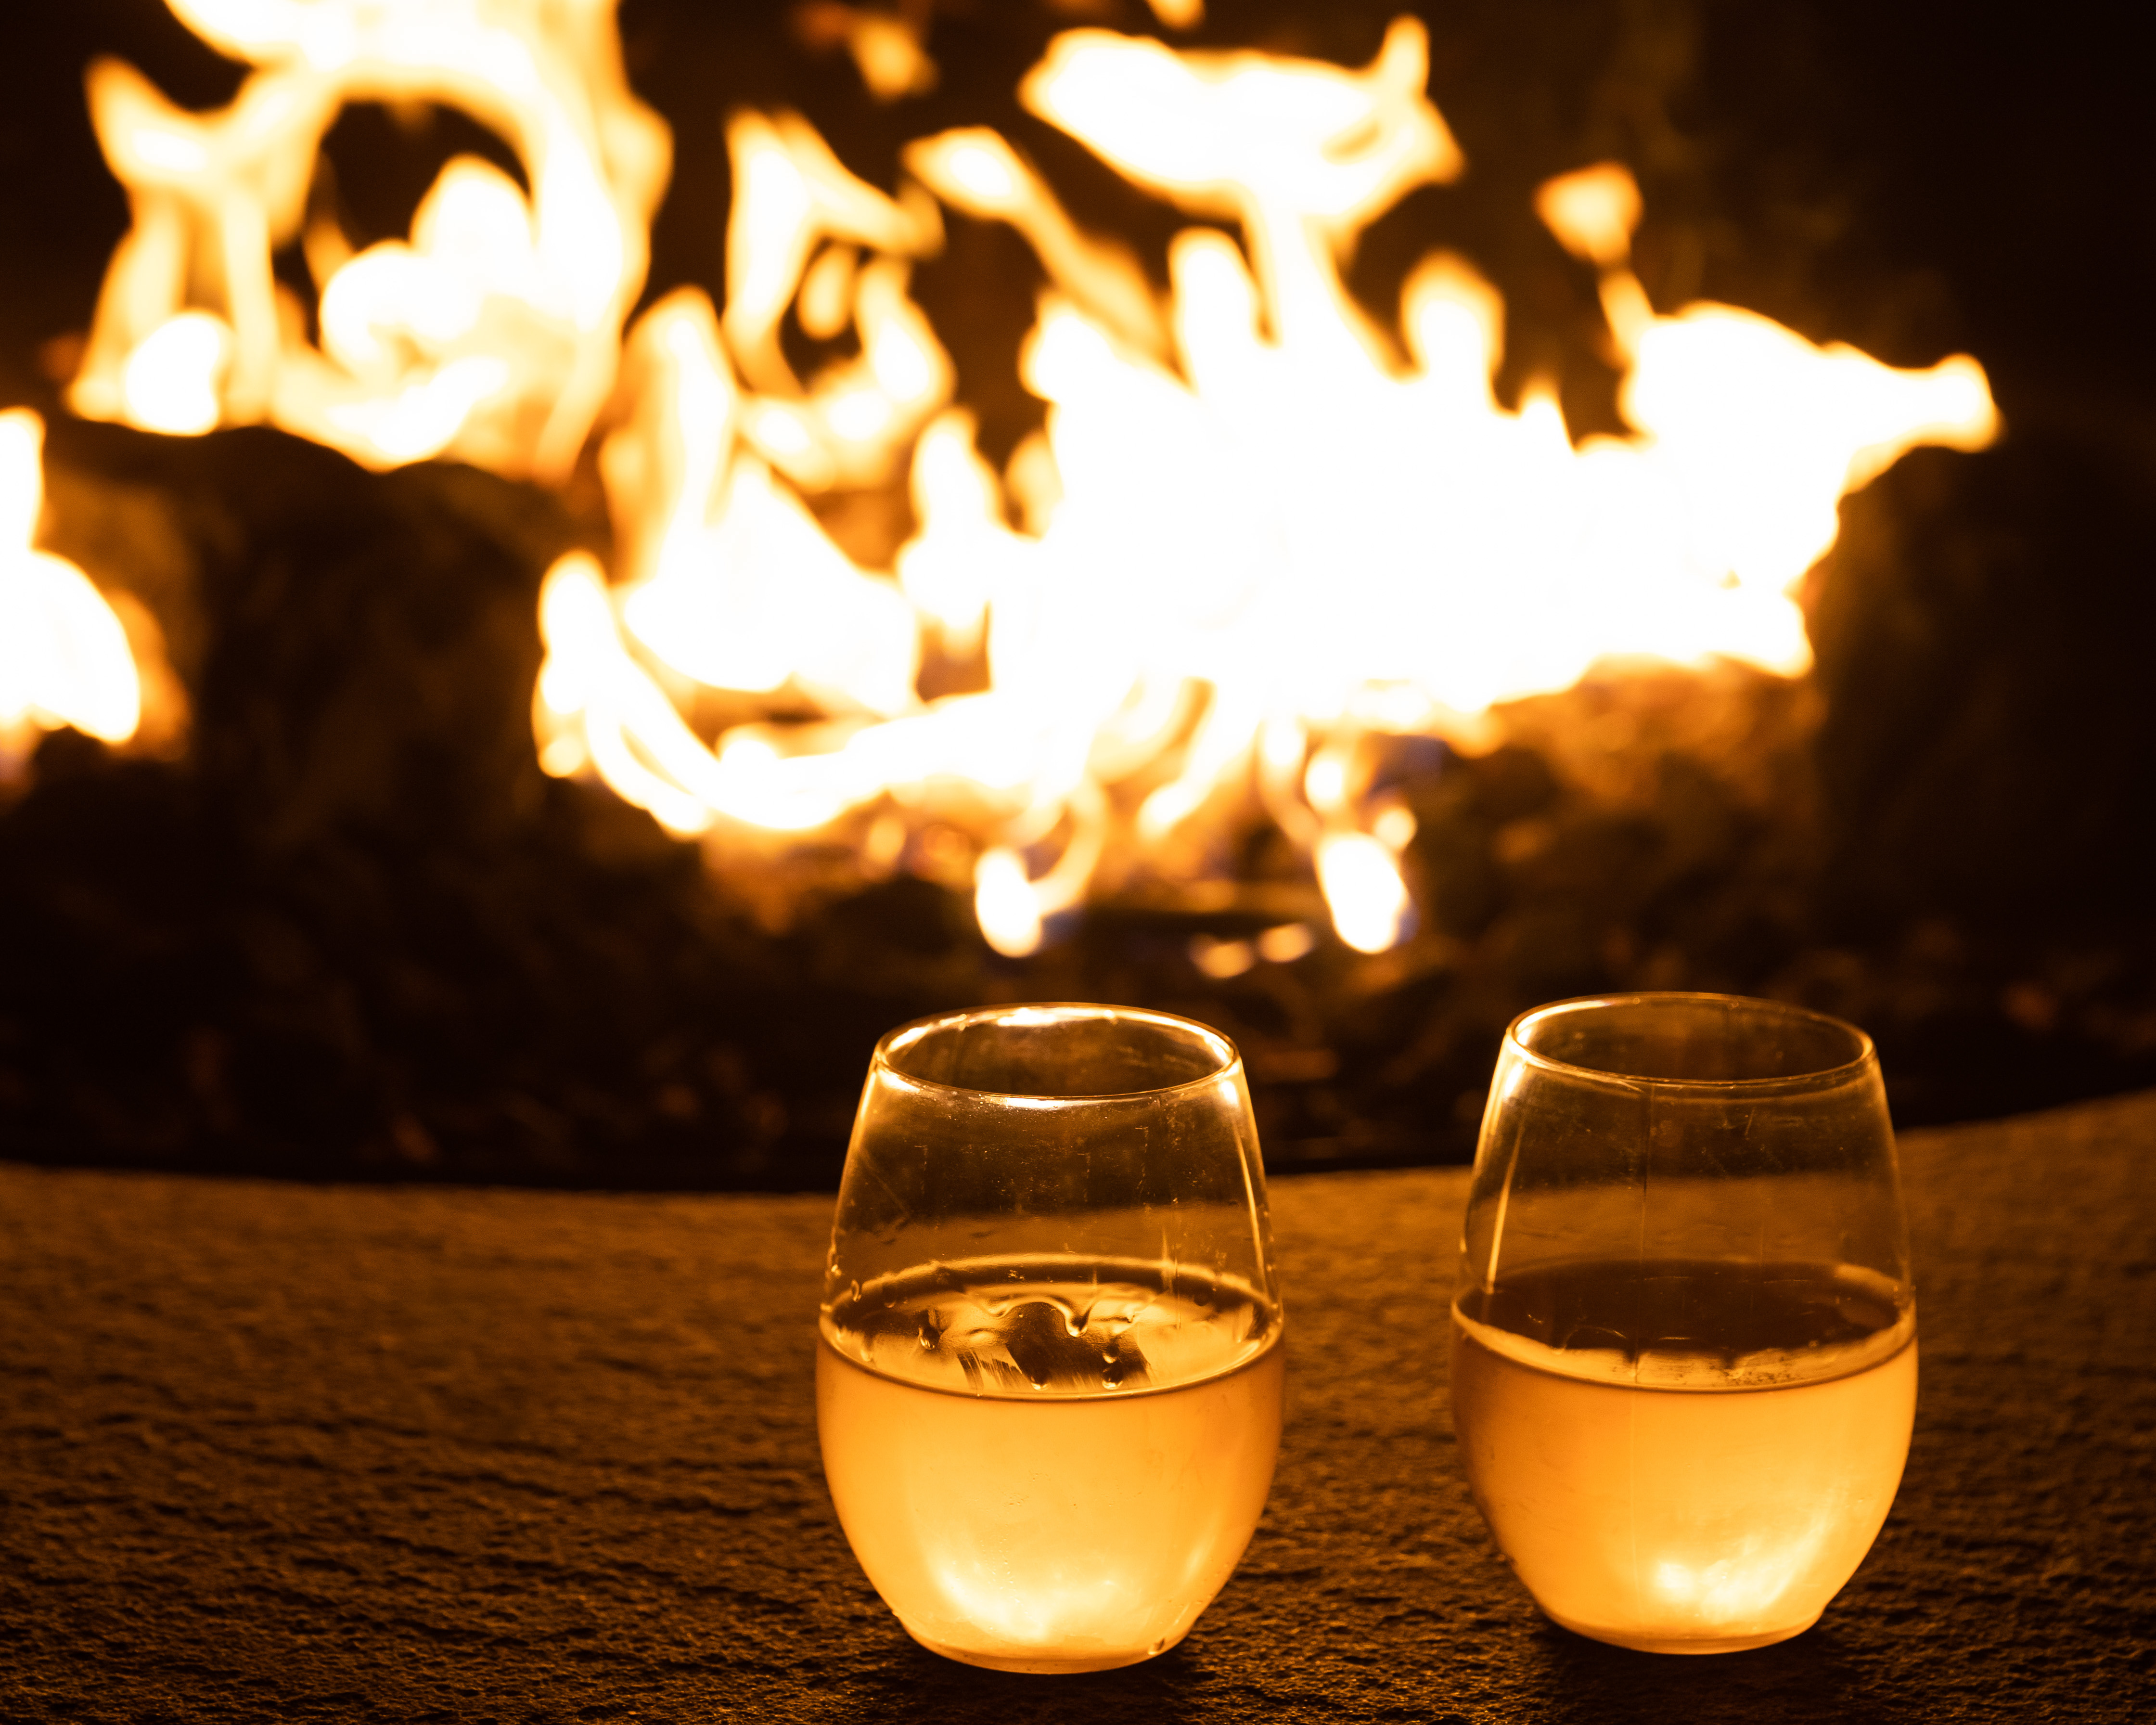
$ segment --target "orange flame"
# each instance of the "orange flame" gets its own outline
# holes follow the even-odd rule
[[[931,0],[908,0],[896,12],[850,6],[831,0],[809,0],[794,8],[792,18],[796,33],[810,47],[844,46],[866,87],[876,101],[887,103],[933,90],[940,73],[924,46]]]
[[[168,0],[174,13],[213,48],[256,67],[230,106],[206,116],[177,110],[130,66],[105,59],[90,69],[90,110],[110,166],[129,190],[134,226],[114,255],[71,403],[79,413],[180,435],[263,419],[382,468],[445,453],[502,472],[564,478],[613,384],[621,324],[643,285],[649,220],[667,177],[670,146],[665,126],[627,90],[609,0]],[[418,208],[409,241],[386,241],[357,254],[326,215],[306,228],[305,251],[319,284],[320,346],[306,340],[305,309],[271,275],[272,254],[300,236],[320,141],[345,103],[357,100],[449,103],[495,128],[516,151],[532,191],[475,157],[450,162]]]
[[[1810,658],[1792,587],[1835,537],[1838,501],[1917,443],[1980,448],[1998,428],[1983,370],[1966,356],[1905,372],[1722,305],[1656,313],[1629,264],[1639,189],[1610,163],[1550,182],[1537,208],[1564,244],[1598,270],[1630,434],[1573,440],[1546,387],[1508,408],[1493,396],[1504,308],[1471,265],[1435,253],[1406,281],[1394,329],[1377,326],[1344,290],[1340,266],[1368,224],[1414,187],[1456,176],[1462,157],[1428,95],[1425,32],[1402,18],[1361,69],[1254,53],[1186,52],[1098,29],[1065,32],[1021,84],[1022,100],[1142,188],[1243,234],[1194,226],[1172,244],[1165,302],[1126,248],[1073,222],[1034,167],[993,131],[963,127],[910,145],[895,196],[859,180],[797,115],[737,114],[724,316],[696,290],[670,295],[618,340],[645,265],[645,227],[666,173],[665,129],[627,92],[606,0],[170,0],[198,33],[259,69],[221,115],[180,115],[124,67],[92,71],[99,134],[135,205],[74,398],[80,409],[177,433],[264,417],[382,465],[444,451],[511,473],[566,474],[619,368],[620,413],[599,464],[620,551],[613,578],[581,552],[547,575],[534,728],[549,772],[593,772],[672,829],[721,848],[762,834],[809,834],[971,882],[984,935],[1005,953],[1030,952],[1087,892],[1133,877],[1204,875],[1224,819],[1260,807],[1306,853],[1343,941],[1372,952],[1402,939],[1414,916],[1399,861],[1414,820],[1364,781],[1371,734],[1483,735],[1493,703],[1568,685],[1601,659],[1732,657],[1795,675]],[[450,100],[503,131],[534,189],[469,159],[447,167],[402,241],[359,253],[320,219],[300,237],[322,289],[316,348],[268,275],[270,250],[300,234],[311,154],[340,105],[355,96]],[[947,356],[908,290],[911,265],[942,244],[938,202],[1021,233],[1050,277],[1020,364],[1048,418],[999,475],[978,454]],[[909,478],[917,529],[887,572],[859,567],[823,530],[807,498]],[[896,18],[919,54],[919,13],[833,6],[800,13],[896,94],[928,74],[872,44]],[[812,337],[855,331],[860,351],[801,378],[778,338],[788,311]],[[690,722],[705,688],[816,721],[735,722],[711,739]],[[1290,926],[1205,951],[1217,974],[1303,947]],[[918,673],[932,658],[985,666],[986,687],[924,701]],[[1155,0],[1163,23],[1195,24],[1199,0]]]
[[[0,412],[0,777],[13,777],[38,731],[70,726],[110,743],[133,737],[141,717],[142,696],[136,665],[121,619],[80,567],[32,546],[43,505],[42,420],[28,408]]]
[[[1919,441],[1979,448],[1997,429],[1981,369],[1966,357],[1903,372],[1730,307],[1698,305],[1660,317],[1629,270],[1639,193],[1622,168],[1603,167],[1551,183],[1538,206],[1563,242],[1600,269],[1634,434],[1573,443],[1547,392],[1508,412],[1491,395],[1503,316],[1496,294],[1456,257],[1434,255],[1408,281],[1399,315],[1404,364],[1349,300],[1337,263],[1368,223],[1413,186],[1457,173],[1460,156],[1426,95],[1423,31],[1404,19],[1363,71],[1249,54],[1188,54],[1096,30],[1064,34],[1022,85],[1024,100],[1146,188],[1243,227],[1252,262],[1215,230],[1190,229],[1171,249],[1172,300],[1162,308],[1126,252],[1078,230],[1029,164],[991,131],[951,131],[910,147],[906,167],[954,208],[1008,221],[1034,244],[1055,283],[1023,356],[1024,382],[1050,404],[1045,439],[1021,449],[1006,479],[1030,531],[1013,531],[961,412],[885,434],[886,450],[911,437],[918,531],[897,559],[901,588],[925,635],[959,656],[986,640],[987,691],[894,705],[898,678],[847,681],[819,665],[905,665],[916,644],[876,575],[852,568],[796,509],[781,535],[767,461],[812,490],[875,465],[798,408],[772,334],[788,301],[813,311],[812,233],[911,256],[934,243],[927,218],[858,186],[792,121],[737,121],[737,150],[783,151],[808,190],[790,194],[791,226],[736,213],[726,337],[686,343],[680,370],[650,369],[631,426],[642,470],[702,475],[654,506],[608,468],[609,491],[636,547],[664,530],[681,573],[634,548],[610,599],[588,565],[565,563],[549,583],[549,665],[606,664],[603,703],[548,702],[541,728],[552,762],[595,761],[611,783],[680,830],[819,829],[887,804],[914,824],[955,823],[980,835],[974,900],[984,934],[1002,952],[1027,952],[1106,864],[1174,875],[1206,866],[1200,809],[1252,794],[1308,852],[1342,940],[1370,952],[1396,943],[1413,922],[1398,856],[1414,829],[1405,809],[1373,803],[1351,770],[1354,738],[1368,732],[1469,735],[1493,702],[1568,685],[1605,656],[1733,657],[1794,675],[1810,659],[1791,586],[1834,540],[1837,500]],[[789,686],[834,716],[824,727],[737,726],[706,749],[624,643],[621,623],[663,666],[726,688]],[[633,775],[570,742],[581,723],[629,740]],[[799,455],[748,429],[778,402],[799,416]],[[727,634],[759,667],[718,672],[690,644]],[[633,343],[653,345],[683,309],[658,308]],[[657,598],[674,581],[710,596],[701,611]],[[724,349],[764,397],[732,393]],[[1255,957],[1233,942],[1206,962],[1230,968]]]

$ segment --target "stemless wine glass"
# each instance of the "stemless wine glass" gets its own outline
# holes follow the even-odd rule
[[[922,1020],[889,1033],[875,1050],[843,1175],[826,1272],[817,1369],[819,1424],[826,1476],[842,1527],[869,1579],[911,1635],[933,1651],[976,1665],[1032,1673],[1100,1670],[1154,1657],[1180,1640],[1234,1570],[1264,1508],[1277,1454],[1283,1394],[1282,1325],[1257,1138],[1240,1055],[1218,1032],[1165,1014],[1097,1005],[998,1007]]]
[[[1486,1111],[1465,1223],[1453,1321],[1452,1395],[1455,1425],[1475,1499],[1502,1552],[1547,1615],[1569,1630],[1625,1647],[1671,1653],[1729,1651],[1779,1641],[1808,1629],[1869,1550],[1894,1498],[1911,1440],[1917,1383],[1915,1317],[1894,1149],[1877,1061],[1869,1039],[1848,1024],[1789,1004],[1702,993],[1647,993],[1558,1003],[1525,1014],[1507,1029]]]

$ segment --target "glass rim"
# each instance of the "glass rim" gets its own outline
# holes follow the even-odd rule
[[[1707,991],[1645,990],[1578,997],[1546,1003],[1522,1012],[1507,1025],[1503,1040],[1504,1050],[1543,1070],[1596,1081],[1705,1094],[1815,1088],[1852,1077],[1876,1063],[1876,1048],[1868,1033],[1845,1019],[1792,1002]],[[1523,1040],[1520,1033],[1531,1021],[1547,1016],[1593,1009],[1674,1005],[1680,1003],[1714,1004],[1738,1007],[1752,1013],[1799,1019],[1845,1033],[1855,1040],[1857,1053],[1845,1062],[1805,1071],[1743,1079],[1666,1078],[1590,1066],[1537,1052]]]
[[[1082,1002],[1057,1001],[1004,1004],[932,1014],[901,1024],[879,1038],[872,1054],[871,1070],[887,1073],[893,1080],[918,1091],[1040,1108],[1086,1106],[1108,1101],[1165,1097],[1217,1084],[1242,1069],[1242,1057],[1235,1042],[1215,1028],[1183,1016],[1152,1009]],[[916,1042],[935,1031],[1017,1019],[1023,1014],[1042,1014],[1036,1023],[1109,1019],[1140,1022],[1158,1028],[1193,1034],[1214,1052],[1219,1063],[1209,1071],[1169,1084],[1129,1091],[1060,1095],[988,1090],[917,1076],[896,1065],[891,1056],[904,1045]]]

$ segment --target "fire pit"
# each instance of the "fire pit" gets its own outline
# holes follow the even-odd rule
[[[310,11],[203,4],[59,23],[12,127],[71,141],[59,168],[14,195],[43,261],[11,293],[15,392],[47,420],[44,537],[110,596],[146,691],[131,742],[16,722],[0,834],[0,1128],[14,1153],[52,1160],[583,1184],[815,1186],[834,1174],[868,1042],[896,1019],[978,1000],[1072,997],[1148,1003],[1218,1024],[1246,1048],[1275,1168],[1461,1159],[1502,1024],[1533,1000],[1616,986],[1727,988],[1804,999],[1876,1030],[1905,1125],[2156,1081],[2156,945],[2142,898],[2151,728],[2131,705],[2145,511],[2130,425],[1975,276],[1951,236],[1896,224],[1936,179],[1922,135],[1828,99],[1898,63],[1819,12],[1809,50],[1690,9],[1582,17],[1575,64],[1504,16],[1049,8],[1024,18],[803,6],[749,23],[654,4],[608,16],[475,6],[434,36],[382,13],[332,41]],[[1867,220],[1827,232],[1830,198],[1856,198]]]

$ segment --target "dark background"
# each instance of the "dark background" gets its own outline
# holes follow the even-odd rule
[[[1532,371],[1556,372],[1575,431],[1615,427],[1592,285],[1532,218],[1532,189],[1548,175],[1614,156],[1643,183],[1640,273],[1659,306],[1713,297],[1911,366],[1968,350],[1987,367],[2009,433],[1980,456],[1918,451],[1845,506],[1845,537],[1807,589],[1820,668],[1807,686],[1594,684],[1532,716],[1534,737],[1620,708],[1654,757],[1642,790],[1613,793],[1554,741],[1468,762],[1431,750],[1396,763],[1420,819],[1424,932],[1381,962],[1332,948],[1216,986],[1188,963],[1192,932],[1240,933],[1309,900],[1299,864],[1253,837],[1245,895],[1223,912],[1110,905],[1025,965],[988,953],[963,899],[917,880],[809,892],[786,928],[605,793],[543,778],[528,740],[536,579],[559,549],[604,538],[588,477],[554,496],[445,465],[376,476],[269,431],[169,440],[69,420],[54,392],[127,216],[87,124],[80,72],[94,53],[121,54],[184,105],[222,103],[240,77],[151,0],[87,0],[8,27],[0,102],[0,403],[36,405],[50,424],[51,542],[158,611],[194,709],[183,758],[123,761],[71,735],[51,738],[0,817],[0,1153],[45,1160],[593,1184],[813,1185],[832,1178],[872,1037],[908,1015],[993,997],[1144,999],[1219,1022],[1249,1050],[1276,1167],[1459,1158],[1504,1019],[1540,999],[1618,986],[1700,986],[1788,994],[1851,1016],[1878,1035],[1902,1123],[1970,1117],[2156,1081],[2155,727],[2147,697],[2156,442],[2148,145],[2134,44],[2112,13],[1606,1],[1430,7],[1434,95],[1470,162],[1458,185],[1418,191],[1369,233],[1350,279],[1382,316],[1408,268],[1434,244],[1471,255],[1507,299],[1507,394]],[[1040,160],[1078,216],[1131,239],[1158,276],[1177,218],[1016,107],[1014,85],[1059,27],[1152,28],[1139,5],[939,7],[929,39],[942,80],[927,96],[879,108],[846,61],[806,48],[783,9],[629,0],[621,18],[632,83],[672,124],[676,161],[647,292],[721,281],[727,177],[721,122],[737,103],[799,107],[865,177],[890,186],[901,143],[955,123],[996,124]],[[1034,265],[1009,233],[957,218],[916,287],[999,455],[1040,416],[1014,379]],[[441,159],[487,140],[454,115],[417,131],[362,107],[331,135],[338,195],[359,240],[400,232]],[[1215,3],[1198,40],[1363,61],[1398,7]],[[1703,752],[1670,714],[1686,700],[1722,702],[1744,747]]]

